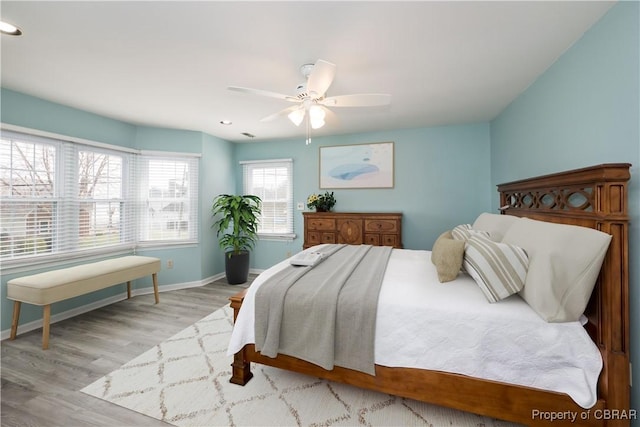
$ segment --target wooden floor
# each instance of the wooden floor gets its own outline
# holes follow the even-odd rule
[[[188,326],[228,303],[228,297],[247,287],[255,276],[251,276],[248,283],[240,285],[228,285],[224,280],[196,288],[160,293],[160,304],[154,304],[154,294],[137,296],[51,325],[50,350],[41,350],[42,330],[38,329],[18,336],[14,341],[4,340],[1,344],[1,409],[1,426],[110,426],[167,426],[168,424],[82,393],[81,389]]]

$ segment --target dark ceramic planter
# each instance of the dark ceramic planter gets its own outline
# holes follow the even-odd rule
[[[228,252],[225,255],[225,270],[227,282],[232,285],[245,283],[248,279],[250,260],[250,253],[247,251],[243,251],[238,253]]]

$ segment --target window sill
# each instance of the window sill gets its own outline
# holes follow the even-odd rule
[[[169,248],[198,246],[199,243],[196,241],[156,241],[152,242],[138,242],[137,249],[156,249]]]
[[[258,234],[259,240],[272,241],[292,241],[297,237],[295,233],[291,233],[289,234]]]

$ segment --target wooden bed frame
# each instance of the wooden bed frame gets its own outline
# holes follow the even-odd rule
[[[283,355],[270,359],[255,351],[254,345],[247,345],[233,357],[231,383],[244,385],[251,379],[250,362],[258,363],[382,392],[532,426],[545,425],[630,426],[630,419],[638,416],[630,407],[628,260],[628,223],[627,186],[630,164],[606,164],[543,176],[498,185],[502,213],[558,223],[578,225],[596,229],[611,234],[612,239],[587,310],[588,323],[585,327],[602,353],[603,369],[599,379],[597,404],[588,410],[582,409],[566,394],[480,379],[458,374],[410,368],[392,368],[376,365],[376,376],[338,367],[329,371],[307,362]],[[235,320],[243,302],[245,291],[230,298]],[[546,419],[552,414],[576,414],[576,422]]]

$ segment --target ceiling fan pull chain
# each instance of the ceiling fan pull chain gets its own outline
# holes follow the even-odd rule
[[[309,114],[306,114],[305,120],[306,122],[306,133],[307,137],[305,143],[307,145],[309,145],[311,142],[311,134],[310,121]]]

